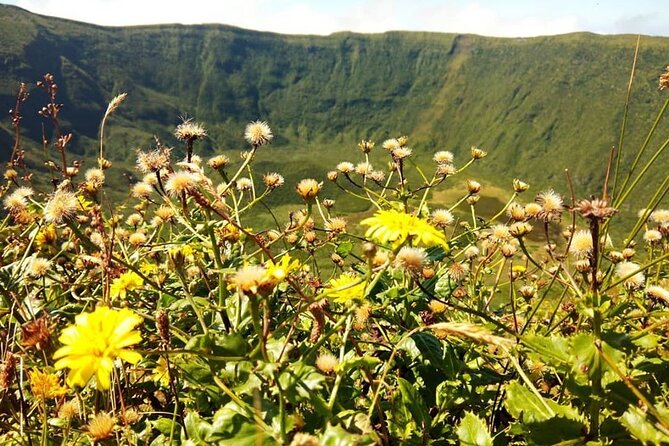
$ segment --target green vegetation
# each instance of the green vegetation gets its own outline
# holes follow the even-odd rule
[[[59,59],[57,75],[45,74],[30,92],[25,83],[11,100],[10,154],[0,186],[0,444],[39,445],[660,445],[669,443],[669,178],[661,160],[669,140],[663,121],[669,102],[669,68],[635,86],[617,113],[604,106],[605,85],[616,76],[591,73],[573,86],[542,77],[545,58],[564,50],[579,58],[605,61],[626,38],[603,39],[581,35],[511,41],[473,37],[388,33],[380,36],[335,35],[327,38],[276,36],[220,27],[163,27],[108,29],[32,16],[12,7],[2,19],[8,25],[28,20],[5,47],[10,71]],[[627,148],[611,155],[554,149],[569,126],[571,141],[596,141],[596,129]],[[526,67],[526,82],[506,102],[492,83],[486,91],[469,90],[482,78],[509,78]],[[177,63],[148,75],[137,68],[157,59],[140,57],[152,53]],[[507,141],[535,137],[538,150],[495,150]],[[473,61],[520,60],[514,54],[534,54],[532,61],[500,64],[498,72]],[[182,118],[176,127],[167,124],[176,109],[195,109],[198,120]],[[412,62],[401,71],[382,63],[393,52]],[[428,73],[441,66],[446,79],[436,88]],[[542,186],[551,179],[569,186],[568,193]],[[388,124],[412,136],[383,137]],[[480,138],[485,146],[464,146],[458,137]],[[499,115],[470,98],[495,101]],[[581,64],[556,68],[567,79]],[[563,161],[572,173],[563,180],[556,169]],[[616,131],[614,122],[628,121],[627,132]],[[254,118],[275,118],[280,129]],[[584,119],[590,111],[612,119]],[[45,135],[42,148],[28,137]],[[544,108],[540,97],[561,109]],[[83,128],[71,141],[70,128]],[[122,90],[108,104],[102,98]],[[120,51],[127,41],[134,54]],[[496,142],[486,132],[502,132]]]
[[[17,82],[35,83],[46,71],[54,74],[61,84],[60,96],[66,104],[77,104],[64,112],[65,125],[77,134],[72,146],[90,161],[95,152],[98,124],[109,98],[127,91],[129,106],[118,115],[119,122],[109,135],[109,157],[119,167],[130,167],[137,147],[147,148],[156,134],[168,145],[175,145],[170,130],[184,114],[206,123],[210,134],[203,151],[214,154],[238,148],[239,129],[247,122],[263,117],[277,132],[276,150],[289,154],[280,160],[292,166],[286,172],[292,184],[307,172],[320,175],[333,168],[342,150],[350,151],[361,138],[381,141],[399,134],[413,134],[412,145],[421,164],[436,150],[450,150],[464,158],[473,144],[488,149],[491,161],[477,175],[502,188],[521,175],[538,190],[550,184],[566,192],[563,169],[569,167],[577,190],[584,194],[597,193],[605,172],[590,168],[601,165],[617,142],[636,37],[583,34],[520,39],[503,39],[466,35],[396,32],[373,35],[340,33],[325,37],[277,35],[215,25],[195,26],[168,25],[120,28],[106,28],[35,15],[11,6],[0,6],[0,110],[12,109]],[[648,122],[662,103],[656,84],[657,73],[666,65],[669,39],[643,37],[629,123],[628,147],[639,147]],[[43,105],[44,98],[35,90],[26,108],[26,117]],[[7,121],[0,124],[0,141],[5,152],[12,142]],[[41,129],[38,119],[25,124],[33,139],[39,142]],[[650,176],[659,180],[668,166],[662,158]],[[268,171],[284,167],[267,160]]]

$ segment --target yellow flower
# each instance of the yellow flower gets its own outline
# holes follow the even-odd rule
[[[70,387],[79,386],[85,386],[95,374],[98,389],[108,389],[110,385],[110,377],[116,358],[134,364],[140,361],[142,357],[139,353],[127,348],[141,341],[141,334],[134,328],[142,322],[142,318],[129,309],[118,310],[105,307],[98,307],[91,313],[83,313],[75,317],[75,323],[67,327],[63,330],[59,339],[64,346],[54,353],[55,365],[56,370],[70,368],[66,381]]]
[[[354,273],[350,272],[342,273],[338,278],[331,280],[329,286],[326,290],[328,296],[333,298],[334,301],[340,303],[345,303],[352,300],[361,300],[364,298],[366,286],[366,282],[360,277]]]
[[[120,297],[122,299],[126,299],[127,291],[131,291],[141,287],[143,284],[143,279],[139,275],[132,271],[129,271],[122,274],[112,282],[110,289],[110,294],[112,298]]]
[[[154,382],[159,383],[161,386],[166,388],[169,387],[170,381],[168,364],[165,358],[162,355],[158,360],[152,374],[152,378]]]
[[[269,259],[266,264],[267,268],[265,275],[268,279],[274,282],[281,282],[287,277],[289,273],[300,268],[300,263],[298,259],[292,260],[288,254],[286,254],[276,263]]]
[[[400,247],[410,236],[416,244],[423,244],[428,246],[437,244],[447,248],[447,244],[444,234],[440,232],[426,221],[416,216],[393,210],[383,210],[375,213],[373,217],[365,219],[360,223],[371,227],[365,233],[365,237],[370,237],[379,242],[384,244],[392,242],[393,248]]]
[[[38,247],[44,247],[48,245],[54,245],[57,240],[56,226],[54,224],[50,224],[42,227],[37,234],[35,238],[35,242]]]
[[[36,399],[45,400],[53,398],[57,398],[63,395],[67,392],[66,388],[60,385],[58,376],[53,373],[45,373],[36,369],[29,372],[30,386],[32,394]]]

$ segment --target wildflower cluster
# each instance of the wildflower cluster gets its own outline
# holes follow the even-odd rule
[[[663,184],[628,232],[615,228],[617,215],[637,182],[604,189],[601,197],[578,200],[553,188],[531,193],[529,183],[509,178],[507,198],[491,209],[488,182],[464,176],[488,154],[481,147],[435,149],[429,158],[419,159],[427,148],[402,136],[377,142],[366,137],[327,173],[293,181],[279,172],[257,171],[258,161],[271,158],[274,134],[266,121],[253,121],[238,133],[249,145],[241,154],[215,153],[207,159],[199,144],[210,135],[204,124],[185,118],[173,132],[174,145],[183,145],[186,159],[176,159],[177,150],[158,141],[136,153],[137,178],[124,205],[109,203],[104,190],[115,169],[104,156],[104,127],[121,108],[125,95],[114,97],[103,118],[97,167],[85,171],[65,157],[68,135],[57,135],[54,144],[63,162],[50,164],[57,179],[49,191],[38,190],[18,172],[26,166],[11,158],[1,192],[6,219],[1,229],[0,311],[0,405],[1,441],[20,443],[103,443],[152,444],[195,443],[291,445],[418,444],[517,444],[634,442],[660,444],[668,438],[666,370],[666,307],[669,303],[669,212],[660,206],[668,185]],[[337,203],[354,200],[363,205],[359,214],[340,213]],[[279,210],[272,200],[282,188],[294,199]],[[42,81],[55,105],[53,76]],[[43,116],[48,120],[61,109],[51,104]]]

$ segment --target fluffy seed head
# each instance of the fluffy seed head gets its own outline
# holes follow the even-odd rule
[[[669,210],[661,209],[660,209],[653,211],[650,215],[650,220],[660,225],[669,223]]]
[[[559,219],[563,209],[563,201],[561,196],[552,190],[547,191],[539,194],[536,199],[537,203],[541,206],[541,210],[538,214],[538,217],[545,221],[550,221]]]
[[[75,194],[66,190],[60,189],[54,193],[46,204],[43,211],[45,222],[60,223],[75,216],[77,211],[79,203]]]
[[[268,173],[264,175],[263,179],[264,185],[270,189],[274,189],[279,187],[283,185],[285,181],[283,176],[275,172],[271,172],[273,173]]]
[[[650,244],[655,244],[661,241],[662,239],[662,234],[659,230],[652,229],[645,231],[645,232],[643,236],[644,241]]]
[[[270,128],[266,122],[257,120],[257,121],[249,123],[246,127],[244,135],[245,138],[248,143],[254,146],[259,146],[264,145],[270,143],[273,138],[272,132]]]
[[[320,183],[313,179],[303,179],[298,183],[296,187],[296,191],[300,197],[306,200],[310,200],[316,197],[320,191],[322,187],[323,183]]]
[[[236,184],[236,188],[240,191],[244,191],[251,190],[253,186],[253,183],[251,179],[246,177],[242,177],[237,180]]]
[[[346,232],[347,224],[346,220],[340,217],[334,217],[325,223],[325,229],[336,234],[338,234]]]
[[[27,197],[33,194],[33,190],[28,187],[20,187],[14,191],[5,198],[3,202],[4,206],[8,211],[13,213],[17,213],[26,209],[28,202]]]
[[[439,151],[435,153],[433,157],[433,161],[440,165],[443,164],[452,164],[454,161],[454,154],[449,151]]]
[[[349,162],[339,162],[341,163],[337,164],[336,169],[340,172],[344,174],[348,174],[354,171],[355,167],[353,163]]]
[[[203,138],[207,136],[207,132],[205,128],[200,124],[191,120],[192,119],[187,119],[177,126],[174,133],[176,138],[181,141],[194,141]]]
[[[359,149],[364,153],[369,153],[373,148],[375,144],[374,142],[367,140],[362,140],[358,145]]]
[[[198,182],[198,176],[190,172],[182,171],[178,171],[169,175],[165,184],[165,190],[171,197],[176,198],[180,197],[184,193],[186,193],[195,189]]]
[[[216,170],[222,169],[223,168],[229,163],[229,159],[227,156],[223,155],[218,155],[213,157],[208,161],[208,165],[212,168]]]
[[[90,420],[87,426],[88,435],[96,442],[104,440],[112,436],[114,430],[116,425],[116,419],[107,413],[101,412]]]
[[[44,258],[39,257],[35,257],[30,260],[28,267],[27,274],[32,278],[38,279],[46,276],[49,271],[51,264],[49,260]]]
[[[361,162],[355,166],[355,172],[360,175],[363,176],[367,175],[373,172],[373,168],[371,164],[367,162]]]
[[[105,179],[105,175],[102,169],[97,168],[93,168],[86,171],[85,176],[86,181],[87,181],[97,188],[103,185]]]
[[[131,192],[133,197],[144,200],[148,199],[153,191],[154,190],[152,186],[144,182],[139,182],[132,186]]]
[[[651,298],[664,302],[665,304],[669,304],[669,291],[662,287],[657,285],[653,285],[647,287],[645,291],[647,295]]]
[[[395,138],[385,140],[382,144],[382,147],[387,150],[391,151],[397,148],[401,147],[401,145],[399,141]]]
[[[415,273],[416,274],[421,272],[427,260],[427,253],[423,248],[409,247],[405,246],[400,249],[395,258],[395,265],[411,273]]]
[[[442,229],[450,225],[454,222],[454,217],[450,211],[446,209],[438,209],[433,211],[430,216],[430,220],[435,227]]]
[[[385,178],[385,173],[379,170],[376,170],[369,173],[368,176],[369,179],[379,184],[384,182],[386,177]]]
[[[315,363],[317,368],[323,373],[329,374],[334,372],[339,362],[337,357],[330,353],[326,352],[319,355],[317,358]]]
[[[437,175],[440,176],[449,176],[455,174],[457,170],[456,169],[454,165],[449,163],[445,163],[443,164],[439,164],[437,170]]]
[[[542,210],[542,206],[540,204],[536,203],[529,203],[525,205],[525,212],[528,217],[532,218],[537,217]]]
[[[170,163],[170,156],[171,148],[162,147],[149,152],[138,152],[136,165],[139,171],[145,174],[159,171],[168,167]]]
[[[394,159],[399,160],[409,157],[412,153],[412,149],[411,149],[407,147],[399,147],[392,150],[391,154]]]
[[[592,252],[593,248],[593,244],[592,235],[589,230],[579,230],[573,234],[569,248],[569,251],[575,256],[579,258],[586,257]]]
[[[636,263],[627,261],[624,261],[617,264],[615,270],[615,275],[620,278],[626,277],[632,274],[634,275],[627,278],[624,283],[626,287],[632,289],[636,289],[642,287],[645,281],[645,277],[644,273],[640,271],[634,274],[635,271],[639,270],[640,265]]]
[[[171,208],[167,206],[162,205],[155,210],[155,215],[160,218],[163,222],[167,222],[172,220],[175,214],[174,210]]]

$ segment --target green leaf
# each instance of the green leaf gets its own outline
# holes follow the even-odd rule
[[[630,407],[619,420],[631,434],[645,445],[649,444],[658,445],[669,443],[669,435],[657,429],[653,423],[649,421],[645,413],[639,408],[630,406]]]
[[[200,445],[208,445],[208,438],[212,431],[212,426],[208,423],[200,418],[199,414],[195,412],[189,412],[186,416],[184,420],[185,429],[191,444]]]
[[[373,434],[364,435],[354,434],[347,431],[339,425],[335,426],[329,425],[320,440],[322,446],[371,446],[377,444],[377,440]]]
[[[302,362],[297,362],[291,364],[279,377],[279,382],[288,401],[295,404],[305,400],[309,400],[313,393],[322,388],[325,378],[315,367],[307,365]]]
[[[505,405],[510,414],[524,423],[529,423],[545,421],[558,416],[581,422],[582,418],[576,409],[570,406],[561,405],[549,399],[540,397],[517,381],[513,381],[507,387],[507,395],[505,399]]]
[[[268,432],[258,425],[257,426],[235,402],[230,402],[215,413],[213,419],[211,431],[206,441],[215,442],[219,445],[254,446],[257,444],[270,445],[278,445],[277,441],[271,436],[271,432]]]
[[[351,252],[353,250],[354,244],[349,240],[345,240],[347,241],[342,241],[337,247],[335,251],[335,252],[343,258],[347,257]]]
[[[457,430],[458,437],[462,445],[469,446],[492,446],[493,442],[490,434],[483,420],[482,420],[471,412],[466,412]]]
[[[444,274],[440,276],[435,285],[434,291],[437,297],[445,298],[450,297],[453,291],[458,285],[450,279],[449,275]]]
[[[403,403],[409,410],[417,425],[424,430],[429,430],[431,422],[430,416],[426,406],[420,395],[410,383],[404,379],[398,377],[397,380]]]
[[[356,356],[346,359],[340,363],[337,367],[337,373],[345,375],[351,370],[361,368],[368,370],[373,370],[381,361],[379,358],[365,355],[366,356]]]
[[[526,347],[539,354],[542,361],[555,367],[560,365],[569,363],[570,357],[568,339],[558,336],[554,336],[548,337],[536,335],[527,335],[523,337],[522,342]]]

